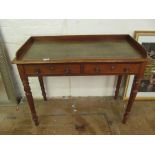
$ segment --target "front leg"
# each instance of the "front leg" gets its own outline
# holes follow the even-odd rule
[[[33,98],[29,84],[28,78],[26,74],[25,73],[24,69],[22,65],[18,65],[18,68],[20,76],[21,79],[23,84],[25,93],[29,106],[29,108],[30,108],[33,120],[36,126],[39,125],[38,119],[35,108]]]
[[[47,99],[44,85],[43,78],[41,75],[38,75],[38,77],[41,89],[43,98],[44,98],[44,101],[47,101]]]
[[[119,74],[116,87],[114,99],[117,99],[119,92],[120,86],[122,81],[122,77],[124,76],[120,75]]]
[[[140,77],[136,76],[135,75],[134,79],[131,91],[129,99],[128,104],[126,108],[122,122],[125,123],[126,123],[128,117],[132,107],[133,103],[135,99],[140,85],[141,79]]]

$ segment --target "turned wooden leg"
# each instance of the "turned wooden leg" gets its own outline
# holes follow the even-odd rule
[[[29,84],[28,78],[26,74],[25,73],[24,69],[22,65],[18,65],[18,68],[21,79],[23,84],[25,93],[29,106],[29,108],[30,108],[33,120],[36,126],[40,124],[39,123],[35,108],[33,98]]]
[[[47,101],[47,99],[44,85],[43,80],[43,78],[40,74],[38,77],[41,89],[44,100]]]
[[[128,117],[132,107],[133,103],[135,99],[140,85],[141,79],[136,76],[135,75],[132,87],[131,92],[129,99],[128,104],[125,111],[123,119],[123,121],[121,122],[126,123]]]
[[[122,77],[124,76],[120,75],[119,74],[116,87],[114,99],[117,99],[119,92],[120,87],[122,79]]]

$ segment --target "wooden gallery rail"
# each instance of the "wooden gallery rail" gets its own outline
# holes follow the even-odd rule
[[[24,88],[27,99],[32,115],[35,125],[39,125],[39,123],[34,104],[33,98],[29,84],[28,79],[29,76],[37,76],[39,80],[44,100],[47,100],[44,86],[43,81],[43,76],[80,76],[107,75],[117,75],[118,77],[117,87],[115,93],[115,99],[117,98],[123,74],[124,75],[135,75],[133,84],[127,107],[126,108],[122,122],[125,123],[126,121],[134,101],[140,84],[140,82],[143,76],[144,70],[148,60],[146,50],[137,42],[133,38],[128,35],[73,35],[69,36],[38,36],[30,37],[22,47],[16,52],[16,58],[12,62],[17,65],[18,69]]]

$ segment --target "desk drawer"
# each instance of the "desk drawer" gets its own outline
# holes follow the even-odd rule
[[[104,74],[133,74],[138,72],[139,68],[139,64],[124,64],[120,63],[116,64],[110,63],[112,64],[85,64],[84,67],[84,74],[95,74],[93,75],[97,74],[95,75]]]
[[[69,75],[80,74],[80,65],[78,64],[52,64],[46,65],[42,64],[44,65],[25,65],[25,70],[26,74],[31,75],[37,75],[39,73],[42,75]]]

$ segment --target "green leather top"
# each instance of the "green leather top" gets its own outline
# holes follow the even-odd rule
[[[119,40],[117,41],[69,41],[60,42],[52,41],[35,41],[23,57],[23,60],[33,60],[52,59],[57,59],[76,58],[93,58],[122,58],[142,58],[142,55],[133,47],[125,40]]]

